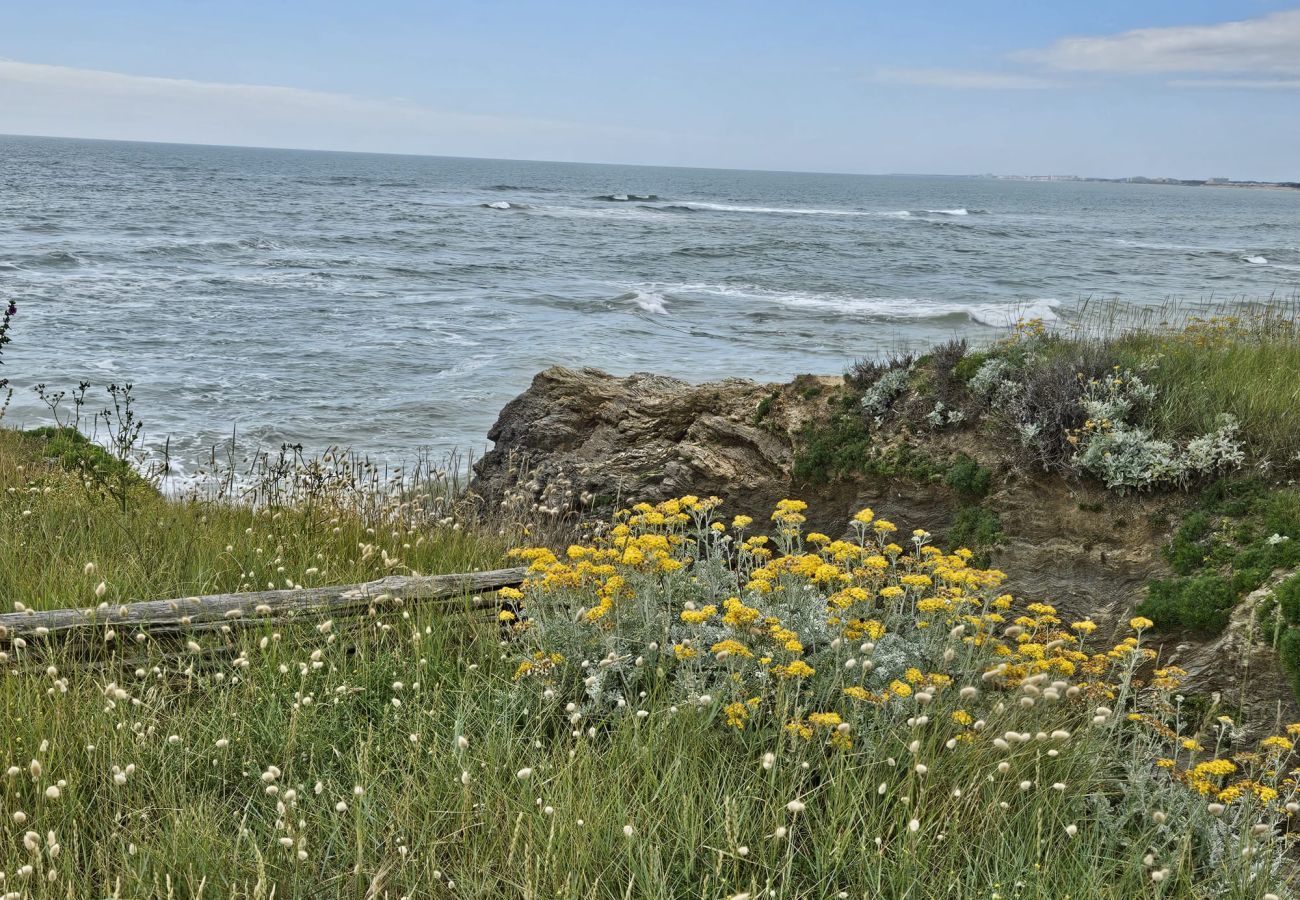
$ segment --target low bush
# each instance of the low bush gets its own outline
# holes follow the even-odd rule
[[[795,477],[805,482],[822,483],[861,472],[871,455],[872,443],[870,432],[860,417],[851,413],[834,414],[828,421],[821,421],[808,425],[803,434],[802,444],[796,453],[792,468]]]
[[[989,492],[992,475],[991,471],[979,464],[975,459],[964,453],[958,453],[944,478],[944,483],[963,499],[977,501],[983,499]]]
[[[1208,633],[1217,633],[1226,626],[1231,610],[1239,600],[1241,592],[1231,579],[1220,575],[1203,575],[1188,578],[1152,581],[1148,586],[1148,596],[1139,604],[1138,612],[1150,618],[1163,628],[1181,627]]]

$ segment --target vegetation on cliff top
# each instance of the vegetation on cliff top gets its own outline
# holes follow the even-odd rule
[[[1140,609],[1159,625],[1213,633],[1225,627],[1234,606],[1247,594],[1300,565],[1300,492],[1292,481],[1300,469],[1300,325],[1290,304],[1269,304],[1239,314],[1184,319],[1176,326],[1147,319],[1126,325],[1115,308],[1095,313],[1076,330],[1050,330],[1038,321],[1021,322],[1007,338],[978,349],[956,340],[918,357],[910,354],[859,362],[847,373],[845,388],[805,430],[795,463],[796,475],[811,482],[882,473],[948,484],[960,507],[953,533],[982,554],[994,549],[1001,535],[986,466],[951,448],[963,432],[979,445],[984,463],[1006,471],[1047,471],[1068,479],[1095,482],[1114,492],[1170,492],[1176,516],[1185,517],[1166,551],[1173,575],[1153,582]],[[926,459],[926,468],[881,467],[882,459]],[[1300,645],[1300,638],[1283,629],[1275,633],[1275,646]]]

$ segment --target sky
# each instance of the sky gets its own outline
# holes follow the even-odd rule
[[[682,0],[310,0],[113,0],[0,3],[0,133],[524,159],[867,173],[1136,175],[1300,181],[1300,4],[1264,0],[1092,0],[1088,3],[1021,0]]]

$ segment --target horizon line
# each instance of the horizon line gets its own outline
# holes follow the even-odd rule
[[[850,172],[825,169],[774,169],[732,166],[695,166],[654,163],[633,163],[574,160],[541,159],[525,157],[501,157],[391,151],[355,150],[293,146],[209,143],[165,140],[153,140],[7,132],[0,132],[0,138],[17,138],[228,149],[402,157],[406,158],[472,160],[495,162],[555,164],[600,167],[651,168],[696,171],[744,172],[760,174],[799,175],[825,175],[851,177],[983,179],[1036,180],[1049,184],[1054,178],[1066,183],[1072,180],[1076,183],[1097,182],[1131,183],[1134,178],[1167,179],[1185,181],[1209,181],[1223,176],[1192,177],[1165,175],[1128,175],[1118,176],[1080,175],[1075,173],[1036,174],[1027,172],[941,173],[911,172]],[[1228,178],[1229,182],[1241,184],[1282,185],[1290,182],[1244,178]]]

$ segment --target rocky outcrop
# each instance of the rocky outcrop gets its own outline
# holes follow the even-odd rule
[[[594,369],[573,370],[555,367],[536,375],[530,388],[504,408],[488,436],[496,445],[475,467],[474,490],[492,504],[531,504],[548,508],[604,508],[621,501],[658,500],[687,493],[722,496],[737,511],[769,509],[787,482],[792,455],[791,442],[777,429],[760,427],[754,416],[759,405],[778,388],[739,379],[694,386],[678,380],[644,373],[620,379]]]
[[[472,490],[485,504],[552,515],[606,511],[615,505],[692,494],[723,497],[728,511],[765,519],[778,499],[795,496],[810,502],[810,527],[839,535],[855,510],[868,506],[907,529],[924,528],[944,540],[961,505],[958,497],[937,478],[861,476],[818,484],[798,481],[791,473],[803,430],[839,401],[842,378],[804,376],[788,384],[763,384],[736,379],[697,385],[648,373],[619,378],[595,369],[555,368],[537,374],[530,388],[506,406],[488,435],[496,446],[476,464]],[[1182,501],[1178,497],[1118,496],[1090,483],[1070,483],[1058,476],[1015,470],[989,448],[977,429],[894,436],[921,445],[938,460],[965,452],[998,474],[985,504],[1000,517],[1005,537],[992,553],[992,563],[1009,574],[1013,590],[1022,597],[1054,603],[1065,620],[1088,616],[1121,634],[1151,579],[1169,574],[1158,548],[1168,540],[1168,511]],[[1229,708],[1243,707],[1255,718],[1273,720],[1279,707],[1296,722],[1300,711],[1271,649],[1250,636],[1254,614],[1243,603],[1226,631],[1212,640],[1184,634],[1165,635],[1161,661],[1181,662],[1194,676],[1187,689],[1205,693],[1220,692]],[[1241,691],[1243,662],[1249,674],[1249,697]]]

